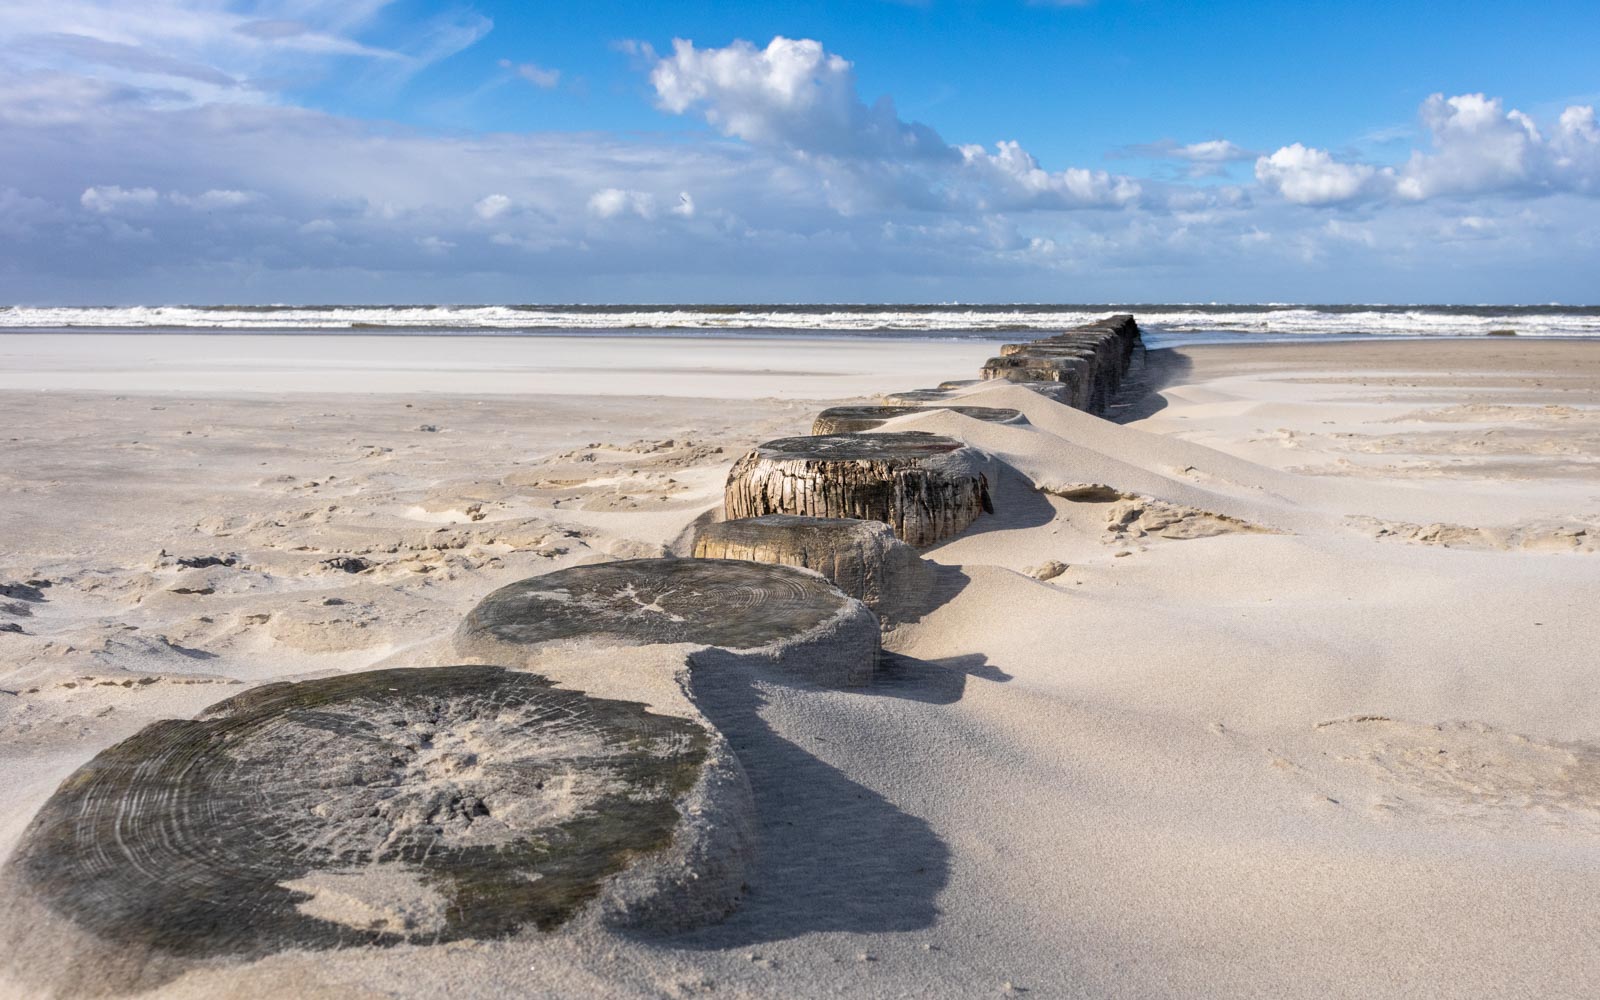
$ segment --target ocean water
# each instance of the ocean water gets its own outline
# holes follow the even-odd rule
[[[1533,337],[1600,337],[1600,306],[1485,306],[1127,304],[1013,305],[654,305],[622,306],[568,305],[433,305],[0,307],[0,331],[341,333],[345,334],[572,335],[782,336],[795,334],[953,339],[1016,340],[1042,335],[1116,312],[1133,312],[1151,346],[1212,342],[1285,340],[1306,337],[1471,337],[1505,329]]]

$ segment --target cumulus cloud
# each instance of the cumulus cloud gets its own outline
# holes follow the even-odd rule
[[[1003,141],[996,144],[996,151],[990,154],[980,146],[970,145],[959,148],[969,174],[976,177],[994,192],[984,207],[1028,207],[1042,208],[1123,207],[1137,200],[1142,190],[1138,182],[1101,171],[1073,168],[1058,172],[1046,172],[1016,141]]]
[[[115,185],[92,186],[84,190],[80,196],[80,204],[87,210],[101,214],[109,214],[128,209],[148,208],[156,203],[159,194],[153,189],[145,187],[128,189]]]
[[[1402,197],[1418,200],[1443,194],[1518,187],[1531,181],[1538,168],[1543,139],[1531,118],[1518,111],[1504,112],[1500,101],[1475,93],[1447,98],[1435,93],[1424,102],[1419,116],[1433,139],[1434,153],[1415,152],[1403,170],[1396,190]]]
[[[512,201],[507,195],[495,193],[485,196],[474,205],[474,212],[478,218],[487,221],[492,220],[506,213],[512,206]]]
[[[1451,96],[1433,94],[1422,103],[1418,117],[1430,138],[1431,149],[1413,151],[1406,163],[1394,168],[1336,161],[1329,152],[1295,143],[1257,161],[1255,174],[1264,187],[1297,204],[1334,205],[1365,199],[1390,197],[1413,202],[1451,196],[1473,197],[1491,194],[1527,196],[1565,191],[1583,193],[1600,192],[1600,135],[1592,106],[1570,106],[1562,112],[1547,137],[1531,117],[1515,109],[1506,110],[1501,100],[1480,94]]]
[[[1418,200],[1444,195],[1468,195],[1491,191],[1529,193],[1545,190],[1594,190],[1600,179],[1600,134],[1596,131],[1593,107],[1568,106],[1555,124],[1553,135],[1547,139],[1531,117],[1515,109],[1505,110],[1500,99],[1474,93],[1450,97],[1435,93],[1424,102],[1419,115],[1432,140],[1432,152],[1414,152],[1402,171],[1396,190],[1402,198]]]
[[[691,41],[674,39],[672,55],[660,60],[649,75],[661,108],[677,115],[699,108],[707,121],[723,133],[757,143],[787,145],[797,150],[838,156],[921,157],[953,158],[951,149],[928,126],[900,120],[891,99],[882,97],[870,107],[858,98],[853,64],[838,55],[827,53],[819,41],[778,37],[761,50],[743,39],[722,48],[697,49]]]
[[[648,219],[655,215],[655,199],[651,194],[640,191],[615,188],[606,188],[594,193],[588,200],[588,209],[594,215],[604,219],[614,218],[626,214],[631,214]]]
[[[1255,161],[1255,176],[1264,187],[1293,203],[1312,206],[1345,203],[1361,197],[1380,193],[1392,179],[1392,172],[1369,165],[1337,162],[1328,151],[1293,143]]]
[[[1142,192],[1137,182],[1102,171],[1075,168],[1049,173],[1016,141],[998,141],[992,153],[978,145],[951,145],[925,124],[901,119],[892,100],[885,96],[869,105],[859,97],[853,64],[813,40],[778,37],[761,49],[742,39],[722,48],[697,48],[690,40],[674,39],[672,55],[658,59],[649,76],[661,108],[676,115],[697,111],[720,132],[758,146],[782,148],[827,172],[833,208],[852,215],[886,203],[961,210],[1115,208],[1131,204]]]

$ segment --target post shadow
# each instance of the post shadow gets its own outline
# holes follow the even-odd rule
[[[969,676],[1004,683],[1012,676],[991,664],[983,654],[969,654],[930,660],[921,659],[902,654],[885,651],[880,654],[879,664],[871,686],[860,693],[871,696],[898,698],[931,704],[952,704],[963,697]]]
[[[997,460],[993,464],[999,488],[994,491],[993,512],[977,519],[966,530],[943,543],[990,532],[1037,527],[1051,522],[1055,517],[1055,511],[1049,501],[1028,478],[1004,462]]]
[[[722,923],[673,936],[673,946],[700,949],[740,947],[818,932],[882,933],[912,931],[933,926],[940,913],[935,900],[950,877],[950,851],[925,820],[907,813],[788,738],[772,730],[761,709],[795,685],[773,678],[754,678],[744,669],[721,670],[696,660],[695,700],[704,714],[728,739],[750,780],[757,820],[756,851],[743,904]],[[921,692],[920,700],[941,703],[966,682],[964,671],[934,682],[930,671],[947,667],[895,667],[887,690],[863,689],[867,695]]]
[[[1193,367],[1193,361],[1178,348],[1160,348],[1145,351],[1143,362],[1124,383],[1117,397],[1105,410],[1104,417],[1115,423],[1124,424],[1148,417],[1166,408],[1168,402],[1160,393],[1161,389],[1184,381]]]

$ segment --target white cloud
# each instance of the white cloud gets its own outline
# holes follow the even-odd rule
[[[127,189],[114,185],[92,186],[83,191],[79,200],[83,208],[101,214],[110,214],[129,208],[148,208],[156,203],[159,194],[153,189],[144,187]]]
[[[613,188],[606,188],[594,193],[588,200],[588,208],[591,213],[601,218],[611,218],[630,213],[646,219],[654,217],[655,211],[655,198],[646,192]]]
[[[658,61],[650,74],[660,108],[680,115],[697,109],[717,130],[760,147],[775,147],[796,155],[824,176],[830,203],[840,214],[858,214],[891,204],[960,210],[1118,208],[1131,204],[1142,194],[1140,184],[1128,178],[1080,168],[1048,172],[1016,141],[998,141],[992,153],[977,145],[950,146],[929,126],[900,119],[892,101],[884,96],[869,106],[858,96],[853,65],[813,40],[777,37],[762,50],[742,39],[722,48],[700,49],[680,38],[673,41],[673,54]]]
[[[552,89],[559,84],[561,77],[561,70],[542,67],[534,63],[516,63],[508,59],[501,59],[498,64],[504,69],[509,70],[522,79],[541,89]]]
[[[679,192],[678,201],[670,210],[672,214],[687,218],[693,217],[696,210],[695,200],[688,192]]]
[[[169,193],[168,197],[173,203],[185,207],[205,211],[226,210],[244,206],[261,199],[258,193],[227,189],[210,189],[196,196],[190,196],[177,192]]]
[[[988,208],[1028,207],[1045,208],[1123,207],[1138,199],[1142,190],[1140,185],[1129,178],[1111,175],[1107,172],[1073,168],[1058,172],[1048,172],[1039,167],[1036,160],[1014,141],[996,143],[996,152],[991,154],[979,146],[964,146],[959,149],[969,172],[994,192],[984,206]]]
[[[1155,143],[1126,147],[1116,155],[1139,156],[1166,159],[1174,159],[1204,164],[1219,164],[1254,159],[1257,155],[1226,139],[1207,140],[1186,144],[1166,139]]]
[[[1112,158],[1144,158],[1181,161],[1188,165],[1184,172],[1192,178],[1225,176],[1231,164],[1254,160],[1259,155],[1225,139],[1215,139],[1182,144],[1170,139],[1163,139],[1158,142],[1124,147],[1107,154]]]
[[[1201,163],[1218,163],[1238,161],[1250,158],[1251,154],[1229,140],[1207,140],[1178,147],[1172,152],[1175,157]]]
[[[441,255],[456,247],[456,243],[431,234],[416,238],[414,242],[426,252]]]
[[[672,55],[661,59],[650,73],[660,108],[678,115],[699,108],[708,122],[727,135],[760,144],[787,146],[800,151],[836,156],[867,156],[900,159],[927,156],[953,158],[950,148],[928,126],[900,121],[890,98],[882,98],[869,108],[857,95],[854,68],[848,60],[825,51],[820,41],[778,37],[761,50],[741,39],[723,48],[697,49],[691,41],[674,39]]]
[[[1591,106],[1568,106],[1559,118],[1555,135],[1550,145],[1553,156],[1551,165],[1557,176],[1568,178],[1570,187],[1574,190],[1589,193],[1600,192],[1600,129],[1597,125],[1595,108]]]
[[[1403,171],[1396,190],[1404,198],[1418,200],[1444,194],[1511,188],[1530,182],[1539,165],[1537,161],[1542,138],[1531,118],[1517,111],[1504,112],[1500,101],[1475,93],[1447,98],[1435,93],[1423,103],[1420,116],[1425,127],[1433,135],[1434,153],[1414,152]]]
[[[1533,193],[1548,190],[1593,191],[1600,183],[1600,133],[1596,130],[1593,108],[1585,106],[1568,106],[1556,122],[1553,137],[1547,140],[1531,117],[1514,109],[1506,112],[1500,99],[1474,93],[1450,97],[1435,93],[1424,102],[1419,116],[1432,139],[1432,152],[1415,151],[1402,171],[1397,191],[1403,198],[1418,200],[1447,195],[1472,195],[1488,192]]]
[[[502,215],[512,207],[512,200],[504,194],[491,194],[486,196],[474,205],[474,211],[478,218],[486,221],[494,219]]]
[[[1298,204],[1327,205],[1392,196],[1402,201],[1418,202],[1441,197],[1476,197],[1490,194],[1533,195],[1567,191],[1586,193],[1600,191],[1600,135],[1591,106],[1572,106],[1562,111],[1548,139],[1530,116],[1514,109],[1506,111],[1501,100],[1474,93],[1450,97],[1434,93],[1422,103],[1419,117],[1432,142],[1430,151],[1415,150],[1397,169],[1336,161],[1327,151],[1293,144],[1257,161],[1255,174],[1264,187]]]
[[[1595,109],[1591,106],[1580,106],[1574,105],[1565,109],[1559,119],[1556,144],[1560,147],[1575,145],[1591,147],[1600,142],[1600,129],[1597,129]]]
[[[1256,161],[1255,174],[1258,181],[1269,190],[1296,204],[1317,206],[1348,202],[1363,196],[1381,193],[1390,180],[1390,172],[1368,165],[1337,162],[1327,151],[1294,143]]]
[[[678,115],[697,105],[706,105],[705,118],[727,134],[757,142],[781,141],[793,133],[808,142],[819,125],[847,126],[855,98],[851,64],[837,56],[827,56],[818,41],[776,38],[762,51],[742,39],[723,49],[696,49],[691,41],[674,39],[673,55],[660,61],[650,75],[661,108]]]

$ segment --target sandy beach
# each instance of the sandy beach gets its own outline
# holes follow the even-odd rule
[[[994,512],[924,554],[947,584],[939,605],[885,632],[885,657],[871,686],[841,691],[762,682],[719,720],[754,795],[757,850],[740,907],[723,922],[674,934],[618,932],[588,921],[499,941],[281,954],[255,962],[197,969],[154,990],[161,997],[957,997],[1589,997],[1600,993],[1600,742],[1594,610],[1600,606],[1600,341],[1457,339],[1207,346],[1150,352],[1146,389],[1102,420],[1005,383],[963,388],[960,402],[1021,410],[1025,424],[986,423],[944,411],[899,418],[884,429],[934,431],[964,440],[991,461]],[[697,520],[716,515],[730,465],[761,440],[808,433],[819,409],[974,375],[994,344],[968,340],[190,336],[5,334],[0,337],[0,764],[6,775],[0,858],[63,779],[99,752],[160,719],[182,718],[264,682],[449,663],[448,635],[485,594],[516,579],[609,560],[683,553]]]

